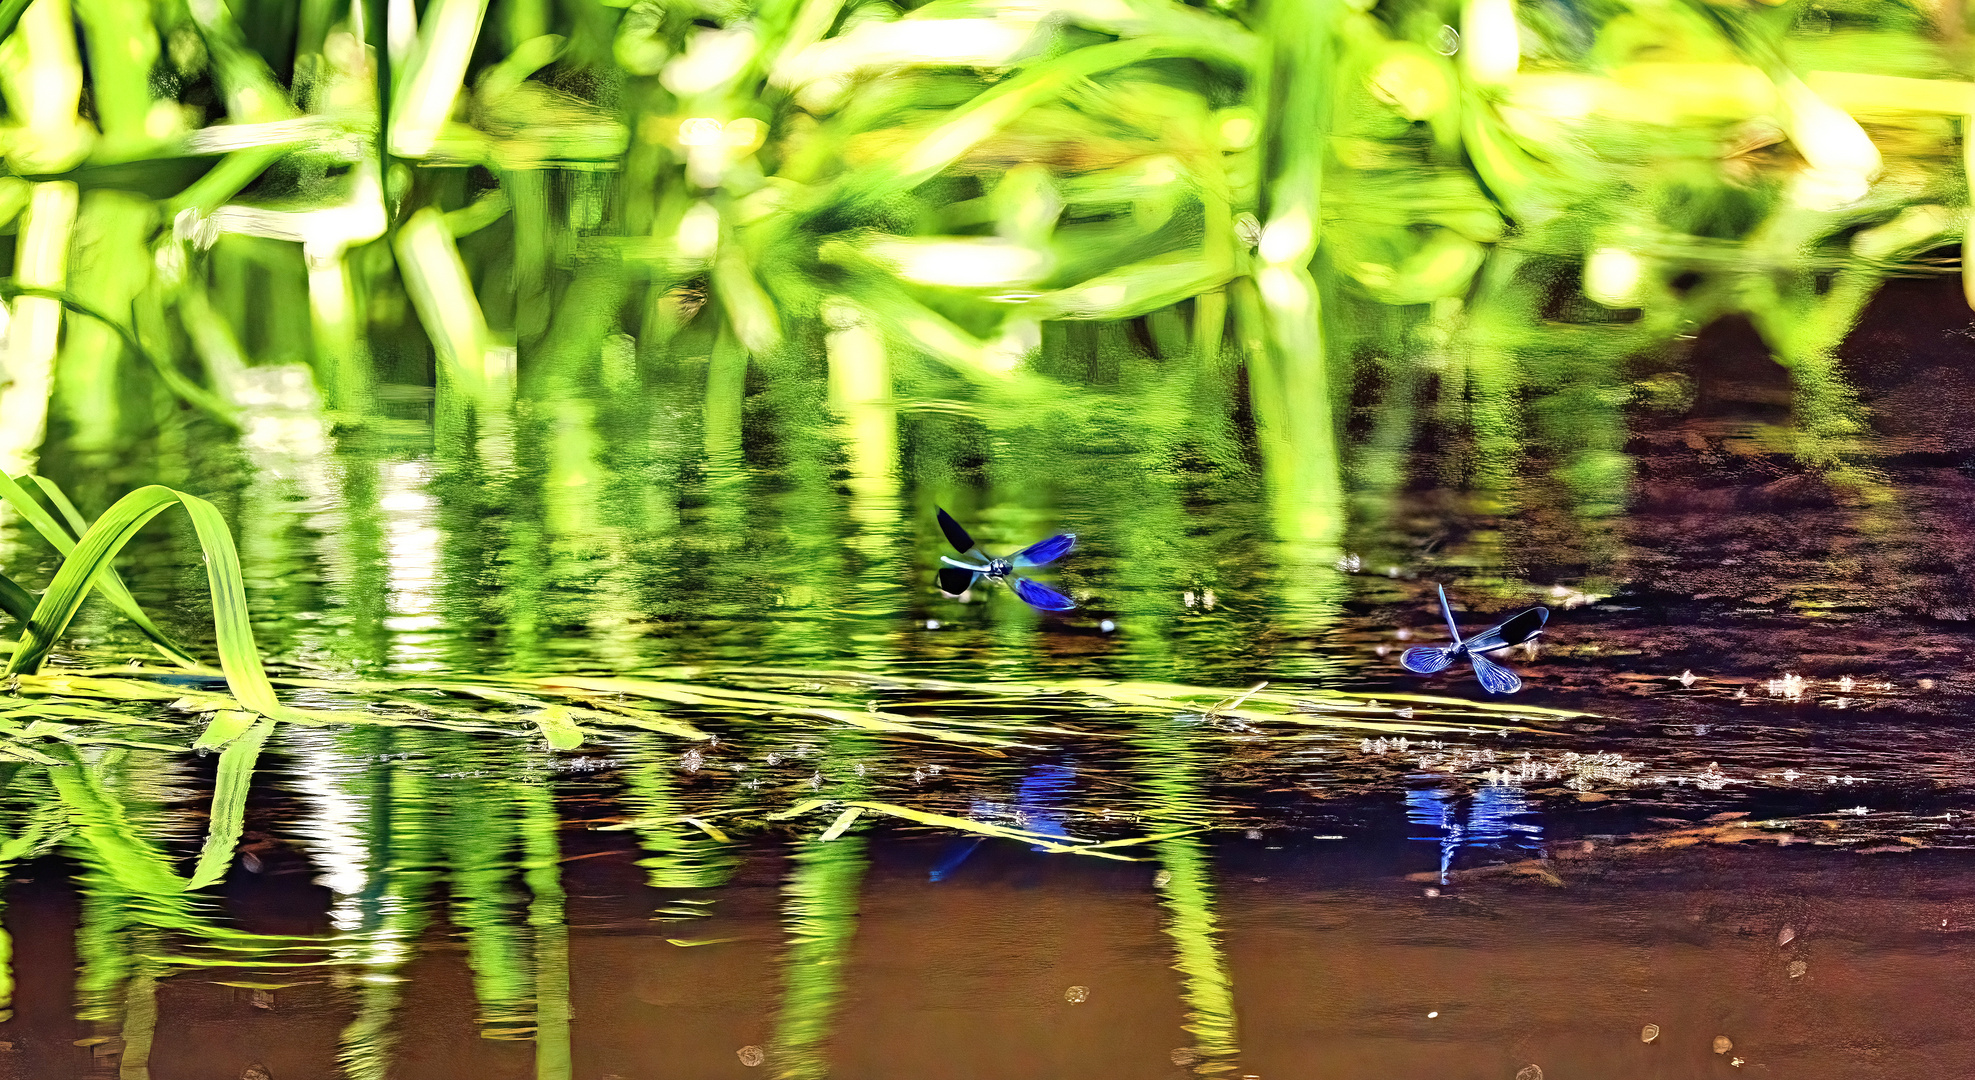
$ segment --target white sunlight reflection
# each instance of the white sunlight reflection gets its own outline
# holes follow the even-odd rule
[[[367,764],[343,751],[329,732],[286,725],[282,731],[287,750],[296,764],[290,779],[314,812],[302,816],[295,827],[318,874],[314,882],[331,891],[330,923],[340,933],[355,932],[363,927],[359,901],[367,883],[372,855],[364,838],[367,797],[348,789],[351,782],[360,778]]]
[[[383,512],[385,558],[388,570],[386,629],[393,633],[390,669],[397,672],[435,671],[442,668],[434,632],[443,624],[436,607],[442,535],[436,525],[436,502],[427,491],[433,472],[427,461],[405,461],[380,464],[380,507]]]

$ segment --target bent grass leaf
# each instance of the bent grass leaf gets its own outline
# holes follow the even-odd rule
[[[102,579],[113,558],[148,522],[173,505],[181,506],[191,519],[202,548],[212,600],[220,665],[239,704],[270,718],[309,721],[308,717],[278,701],[258,657],[249,620],[240,564],[230,531],[217,509],[203,499],[156,485],[138,489],[118,501],[88,530],[63,563],[37,607],[8,666],[8,674],[36,673],[94,585]]]
[[[921,736],[945,741],[1003,747],[1034,748],[1015,741],[930,727],[905,716],[874,711],[861,712],[800,695],[767,693],[619,678],[549,677],[536,680],[539,686],[550,689],[564,687],[672,701],[692,705],[747,708],[751,712],[760,712],[764,706],[786,713],[824,719],[860,729]]]
[[[233,430],[240,431],[240,423],[230,406],[209,391],[188,379],[170,362],[145,346],[135,334],[116,319],[66,292],[22,285],[10,282],[0,282],[0,296],[10,300],[24,295],[54,300],[69,310],[95,320],[113,331],[133,354],[146,362],[167,388],[182,399]]]
[[[17,760],[46,765],[61,765],[61,760],[49,756],[25,744],[9,739],[0,739],[0,756]]]
[[[261,719],[232,741],[220,757],[207,834],[199,859],[186,890],[193,891],[215,883],[222,879],[230,866],[244,826],[244,808],[258,756],[274,726],[273,720]],[[251,714],[235,713],[229,715],[251,719]]]
[[[250,712],[234,710],[224,710],[215,714],[193,746],[194,750],[208,750],[219,749],[226,746],[248,731],[256,719],[256,715]]]
[[[1040,834],[960,817],[923,811],[887,803],[858,801],[846,805],[930,826],[951,829],[976,835],[1021,841],[1053,852],[1085,854],[1124,861],[1135,861],[1097,849],[1098,845],[1071,837]]]
[[[87,525],[59,487],[52,482],[36,476],[8,477],[0,472],[0,499],[13,506],[60,555],[67,558],[75,548],[74,537],[25,490],[22,482],[33,481],[66,517],[78,536],[87,531]],[[156,645],[169,659],[186,667],[203,667],[192,654],[167,636],[145,614],[112,568],[95,584],[98,591]],[[31,614],[19,617],[24,623],[33,618]]]

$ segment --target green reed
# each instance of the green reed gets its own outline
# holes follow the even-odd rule
[[[827,336],[832,408],[860,416],[852,441],[883,450],[898,404],[935,397],[1097,410],[1117,391],[1148,412],[1190,365],[1217,365],[1233,332],[1289,540],[1333,544],[1338,498],[1332,420],[1366,348],[1425,333],[1478,432],[1476,474],[1486,480],[1525,428],[1524,401],[1593,376],[1625,389],[1624,362],[1724,313],[1747,313],[1803,386],[1804,455],[1841,455],[1848,407],[1828,355],[1885,274],[1934,268],[1918,256],[1960,238],[1967,201],[1958,125],[1975,107],[1959,10],[1906,4],[1517,6],[1496,0],[1374,3],[1308,0],[1198,7],[1150,0],[1050,10],[945,0],[911,8],[830,0],[733,5],[457,0],[427,4],[413,27],[383,4],[146,5],[49,2],[17,16],[0,67],[16,128],[0,222],[17,236],[8,294],[23,347],[9,351],[4,453],[16,472],[55,430],[87,458],[190,408],[234,418],[255,412],[252,368],[306,364],[342,431],[377,423],[383,386],[430,385],[438,440],[474,447],[497,472],[526,434],[517,399],[563,400],[615,383],[683,378],[707,458],[735,456],[764,401],[749,373],[804,383],[803,351]],[[1068,326],[1124,322],[1171,378],[1114,385],[1084,369]],[[1619,465],[1611,425],[1560,429],[1564,483],[1594,504]],[[1166,406],[1178,419],[1226,416],[1212,399]]]

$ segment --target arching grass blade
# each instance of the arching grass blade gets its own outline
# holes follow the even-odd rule
[[[29,476],[12,478],[0,473],[0,499],[14,507],[59,554],[68,557],[76,546],[73,535],[22,486],[26,482],[33,482],[74,527],[74,535],[85,533],[89,526],[58,486],[44,478]],[[204,666],[193,655],[169,637],[146,616],[113,568],[95,582],[96,589],[142,632],[172,661],[186,667]]]
[[[230,531],[217,509],[205,500],[160,486],[146,486],[123,497],[88,530],[65,561],[36,608],[6,671],[10,674],[35,674],[75,615],[90,588],[101,580],[115,555],[151,520],[174,504],[182,507],[191,519],[202,549],[213,606],[220,666],[236,699],[246,708],[275,719],[307,719],[278,701],[258,657],[251,631],[240,564]]]

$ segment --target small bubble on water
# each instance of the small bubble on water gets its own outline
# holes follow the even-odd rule
[[[1641,1031],[1641,1036],[1642,1043],[1651,1043],[1655,1041],[1661,1033],[1661,1029],[1657,1024],[1649,1024],[1644,1025]]]
[[[1101,631],[1107,633],[1113,632],[1116,628],[1115,622],[1109,619],[1101,620],[1100,627]]]
[[[1438,898],[1441,894],[1440,890],[1436,887],[1428,886],[1423,891],[1423,895],[1427,898]]]
[[[1516,1080],[1543,1080],[1544,1073],[1538,1065],[1530,1064],[1516,1074]]]
[[[1089,993],[1088,988],[1083,986],[1069,986],[1064,993],[1064,997],[1067,1002],[1074,1004],[1081,1003],[1087,1000]]]
[[[760,1046],[749,1045],[741,1048],[737,1051],[737,1057],[743,1066],[754,1067],[762,1065],[766,1057],[764,1050]]]
[[[1153,880],[1156,887],[1163,887],[1169,884],[1172,878],[1171,871],[1162,869],[1156,873]]]
[[[1250,840],[1259,840],[1263,837],[1260,829],[1248,829],[1245,834],[1246,838]]]
[[[1460,48],[1460,36],[1458,31],[1450,25],[1443,24],[1437,35],[1434,50],[1444,56],[1453,56]]]
[[[1713,1053],[1720,1055],[1726,1054],[1733,1049],[1733,1042],[1726,1035],[1718,1035],[1713,1038],[1712,1047]]]
[[[1807,972],[1807,962],[1800,960],[1796,960],[1791,962],[1788,966],[1788,976],[1793,979],[1800,978],[1804,976]]]
[[[1439,1014],[1437,1011],[1430,1011],[1427,1015],[1428,1019],[1437,1018]]]
[[[1777,940],[1779,947],[1787,945],[1796,938],[1796,931],[1790,927],[1784,927],[1778,934]]]
[[[928,619],[925,623],[925,628],[929,630],[936,630],[940,629],[941,625],[940,621],[936,619]]]

